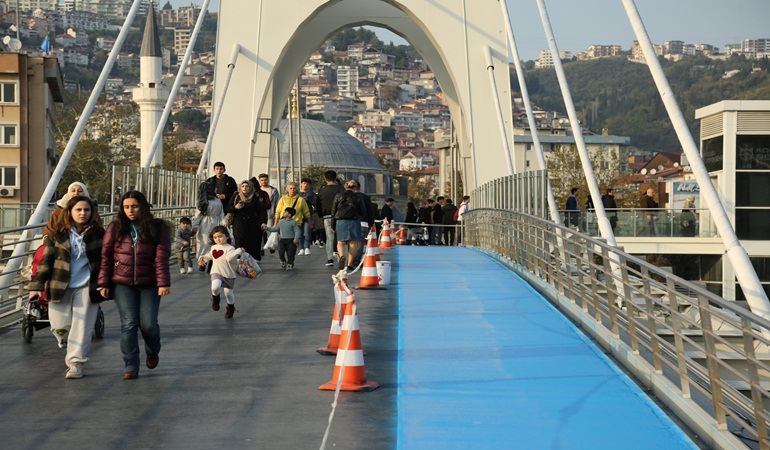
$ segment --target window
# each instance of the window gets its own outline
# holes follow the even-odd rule
[[[17,103],[16,92],[16,83],[0,83],[0,103]]]
[[[0,125],[0,145],[17,145],[16,132],[16,125]]]
[[[11,187],[17,187],[17,172],[18,168],[14,166],[12,167],[0,167],[0,186]]]

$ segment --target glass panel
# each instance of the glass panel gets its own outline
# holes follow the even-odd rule
[[[770,239],[770,229],[767,225],[770,221],[770,210],[756,210],[736,209],[736,234],[739,239],[754,240],[766,240]]]
[[[15,83],[4,83],[2,87],[2,102],[7,103],[13,103],[16,101],[15,96]]]
[[[8,186],[16,186],[16,167],[9,167],[7,168],[3,168],[3,185]]]
[[[766,207],[770,206],[770,173],[736,172],[736,207]]]
[[[770,136],[763,135],[759,136],[749,135],[738,135],[736,138],[736,168],[739,170],[770,170]]]
[[[770,282],[770,258],[758,257],[751,257],[750,261],[758,277],[761,282]]]
[[[703,148],[702,153],[704,162],[708,171],[710,172],[722,170],[723,166],[724,153],[723,152],[723,136],[713,138],[703,141]]]
[[[16,138],[16,131],[15,127],[11,126],[4,126],[3,129],[3,144],[10,145],[15,145],[16,141],[15,136]]]

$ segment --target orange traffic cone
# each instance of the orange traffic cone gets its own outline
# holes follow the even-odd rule
[[[367,240],[367,247],[363,262],[359,284],[355,289],[384,289],[384,287],[379,285],[379,277],[377,273],[376,264],[378,253],[376,238]]]
[[[379,383],[366,381],[365,368],[361,344],[359,326],[357,316],[354,312],[355,299],[352,293],[347,298],[344,309],[344,316],[342,330],[340,338],[340,347],[337,354],[332,380],[320,386],[318,390],[336,390],[341,377],[340,390],[344,391],[367,392],[379,388]]]
[[[335,302],[333,312],[333,316],[327,346],[323,348],[318,348],[317,352],[322,355],[336,355],[339,346],[342,321],[342,311],[347,295],[345,290],[343,284],[347,285],[347,279],[345,278],[337,282],[334,288]]]
[[[382,251],[377,245],[377,236],[376,227],[372,226],[369,234],[367,238],[367,248],[369,245],[370,241],[374,241],[374,248],[373,252],[375,256],[375,262],[381,260]]]
[[[382,235],[380,241],[379,248],[385,250],[392,248],[391,244],[390,235],[390,227],[386,218],[385,220],[384,218]]]
[[[407,234],[407,230],[405,225],[401,224],[400,226],[399,224],[399,229],[396,236],[397,236],[396,243],[399,245],[404,245],[406,244]]]

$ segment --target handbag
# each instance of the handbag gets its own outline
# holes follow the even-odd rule
[[[264,247],[265,250],[277,250],[278,248],[278,236],[279,236],[278,232],[271,232],[267,239],[267,241]]]
[[[259,277],[263,273],[257,261],[248,253],[243,252],[240,256],[240,259],[238,265],[238,274],[247,278],[251,279]]]

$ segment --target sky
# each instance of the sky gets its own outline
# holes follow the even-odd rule
[[[748,38],[770,38],[770,0],[635,0],[636,6],[653,43],[661,44],[667,41],[678,40],[693,44],[705,43],[713,45],[723,51],[725,44],[737,44]],[[629,50],[635,37],[624,9],[622,0],[544,0],[559,51],[569,50],[575,54],[594,44],[609,45],[619,45],[625,50]],[[541,49],[548,49],[536,0],[506,0],[519,54],[522,60],[536,60]],[[375,27],[379,38],[386,43],[405,44],[405,40],[390,31]],[[202,5],[203,0],[169,0],[172,6]],[[217,10],[220,2],[256,0],[211,0],[211,11]],[[474,0],[466,0],[470,6]],[[161,0],[159,4],[164,5],[166,0]]]

